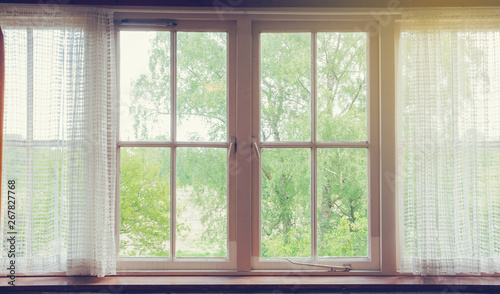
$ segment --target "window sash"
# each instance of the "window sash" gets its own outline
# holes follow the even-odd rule
[[[227,177],[227,214],[228,218],[227,225],[227,257],[200,258],[176,257],[176,184],[176,178],[177,148],[188,147],[228,148],[227,171],[235,164],[235,157],[229,149],[235,137],[235,122],[236,114],[234,110],[236,104],[234,95],[235,87],[234,69],[235,65],[234,59],[235,55],[235,27],[233,22],[202,22],[183,20],[177,22],[177,27],[163,29],[138,27],[118,27],[116,32],[119,45],[119,32],[135,30],[154,31],[166,30],[170,31],[170,51],[171,55],[170,70],[170,96],[171,102],[170,141],[117,141],[117,166],[119,171],[120,163],[120,147],[148,147],[153,148],[166,147],[170,149],[170,257],[166,258],[158,257],[118,257],[117,270],[134,270],[138,269],[157,270],[227,270],[236,268],[236,243],[231,240],[236,239],[235,214],[230,212],[235,210],[235,187],[236,175],[228,172]],[[176,123],[177,109],[176,102],[177,98],[176,87],[177,66],[176,61],[177,54],[176,45],[176,32],[211,32],[227,32],[227,70],[226,74],[227,88],[226,94],[227,128],[227,137],[226,142],[189,142],[176,140]],[[117,248],[119,248],[119,240],[120,224],[117,219]],[[119,194],[120,183],[118,178],[117,185],[117,193]],[[117,216],[119,216],[119,202],[118,204]],[[117,46],[118,55],[119,57],[119,46]]]
[[[255,22],[252,29],[253,45],[253,131],[252,136],[256,142],[259,149],[278,148],[311,148],[311,218],[312,222],[311,251],[311,257],[299,258],[293,258],[293,262],[337,266],[342,266],[348,264],[355,270],[380,270],[380,256],[379,233],[380,223],[379,219],[380,201],[378,186],[379,155],[378,120],[378,72],[372,70],[378,67],[378,48],[379,36],[370,33],[363,29],[368,27],[366,22],[341,21],[337,22],[294,22],[263,21]],[[311,32],[311,41],[311,142],[261,142],[260,133],[261,124],[260,111],[260,34],[271,32]],[[368,153],[368,257],[317,257],[317,148],[366,148]],[[317,142],[317,123],[316,36],[317,32],[367,32],[367,102],[367,142]],[[319,267],[295,265],[283,258],[260,258],[261,238],[261,187],[261,159],[254,156],[253,160],[252,225],[253,246],[251,263],[254,270],[287,270],[310,271],[318,270]]]

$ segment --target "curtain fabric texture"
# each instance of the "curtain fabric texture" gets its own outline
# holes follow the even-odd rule
[[[36,5],[30,6],[0,5],[0,23],[5,35],[6,64],[3,173],[2,200],[2,240],[15,236],[15,260],[17,273],[35,274],[64,271],[69,275],[91,275],[102,276],[115,273],[116,265],[115,223],[116,131],[115,58],[113,16],[107,10],[92,8],[73,8]],[[1,250],[1,267],[4,272],[11,265],[7,250]],[[10,208],[14,208],[15,222],[8,223]],[[15,189],[10,189],[7,185],[8,181],[15,181]],[[11,196],[15,196],[15,208],[13,202],[8,202],[9,191]]]
[[[398,182],[401,272],[422,275],[441,275],[494,273],[500,270],[500,9],[457,10],[416,10],[403,12],[399,49],[398,65],[397,134]]]
[[[3,130],[4,100],[4,95],[5,73],[5,62],[4,39],[3,32],[0,26],[0,130]],[[3,132],[0,132],[0,188],[2,184],[1,178],[2,172],[3,145]],[[1,205],[0,206],[0,220],[2,219],[1,216],[2,216]],[[2,198],[1,188],[0,191],[0,203]]]

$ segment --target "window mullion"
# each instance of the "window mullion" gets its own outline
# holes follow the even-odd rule
[[[312,143],[315,145],[317,141],[316,135],[317,115],[317,91],[316,70],[317,64],[316,60],[317,50],[317,33],[312,31],[311,36],[311,88],[312,86],[311,93],[311,116],[312,114],[311,123],[311,133]]]
[[[371,188],[371,192],[380,191],[380,201],[374,204],[373,214],[372,223],[377,219],[383,224],[383,229],[373,228],[374,241],[381,239],[381,265],[382,272],[386,275],[397,273],[397,240],[396,236],[397,232],[396,223],[396,192],[395,181],[386,180],[392,176],[397,177],[396,170],[395,145],[395,133],[394,129],[395,123],[395,80],[396,74],[394,70],[395,66],[395,30],[394,21],[387,25],[379,27],[379,33],[372,35],[370,40],[374,50],[380,49],[380,64],[377,64],[380,69],[379,76],[379,88],[374,89],[379,90],[380,100],[380,149],[377,149],[379,141],[377,136],[378,130],[376,130],[378,117],[374,117],[370,118],[370,154],[374,162],[380,164],[380,169],[376,170],[372,168],[373,173],[370,177],[373,183]],[[377,55],[369,58],[374,62],[378,62]],[[369,114],[377,114],[373,109]],[[375,108],[379,105],[372,105],[370,106]],[[382,213],[379,218],[378,212]],[[370,101],[375,101],[375,99],[370,99]],[[380,157],[375,156],[380,153]]]
[[[236,184],[238,172],[237,158],[236,157],[238,146],[237,129],[236,118],[237,120],[236,106],[237,90],[236,86],[237,60],[237,47],[236,24],[232,23],[227,32],[227,71],[226,75],[227,85],[227,92],[226,96],[227,102],[228,138],[233,144],[234,153],[232,155],[230,143],[228,143],[229,153],[227,160],[227,214],[227,249],[229,262],[236,269],[237,260],[237,215]]]
[[[26,125],[27,131],[27,169],[27,195],[32,195],[34,183],[33,156],[33,143],[34,138],[33,131],[34,111],[33,113],[34,101],[34,44],[33,29],[29,28],[27,30],[27,127]],[[32,213],[32,201],[27,201],[27,211]],[[26,236],[31,237],[31,226],[26,226]],[[32,242],[27,242],[27,252],[32,252]],[[29,216],[28,219],[32,219]]]
[[[252,156],[251,147],[252,125],[253,118],[250,109],[252,109],[251,83],[252,79],[252,21],[249,19],[239,19],[237,22],[237,62],[236,78],[237,90],[236,94],[237,100],[236,106],[237,116],[237,132],[238,152],[236,153],[237,167],[236,207],[237,211],[237,270],[240,272],[249,272],[251,268],[252,242],[252,225],[252,212],[251,208],[252,202]]]
[[[33,140],[33,114],[34,92],[34,50],[33,29],[27,29],[27,141],[32,142]]]
[[[116,120],[116,168],[117,174],[115,186],[116,185],[115,213],[115,237],[116,255],[119,259],[120,249],[120,229],[121,225],[120,210],[121,203],[120,202],[120,188],[121,166],[121,147],[119,146],[120,138],[120,111],[117,111]],[[115,47],[116,65],[116,87],[117,99],[116,106],[118,110],[120,110],[121,104],[121,94],[122,96],[120,85],[120,63],[121,53],[119,43],[120,45],[120,36],[119,29],[115,26],[115,39],[117,46]]]
[[[312,224],[311,231],[312,237],[311,243],[312,249],[311,247],[312,258],[316,261],[317,255],[317,167],[317,149],[316,145],[317,137],[316,131],[317,121],[317,113],[316,68],[316,58],[317,36],[316,32],[312,32],[311,37],[311,112],[311,135],[313,146],[311,152],[311,226]]]
[[[170,205],[171,203],[170,212],[170,241],[171,259],[175,260],[176,244],[176,174],[176,113],[177,115],[176,103],[176,31],[172,31],[170,35],[170,62],[171,104],[171,114],[170,118],[171,122],[170,126],[171,140],[173,144],[171,148],[170,171]]]

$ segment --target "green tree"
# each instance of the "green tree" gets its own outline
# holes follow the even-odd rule
[[[310,47],[310,34],[273,34],[261,35],[261,104],[262,139],[272,141],[306,141],[310,139]],[[357,152],[346,149],[318,150],[318,254],[324,256],[363,256],[367,254],[367,171],[366,152]],[[360,34],[320,33],[318,37],[318,140],[323,141],[366,141],[366,35]],[[303,230],[310,226],[310,171],[303,169],[299,172],[295,172],[299,166],[306,167],[310,161],[310,153],[289,150],[265,158],[263,151],[262,170],[262,255],[271,257],[284,256],[310,256],[310,230]],[[349,240],[352,246],[345,246],[344,240]]]
[[[271,33],[261,35],[261,140],[274,142],[311,141],[311,33]],[[311,256],[311,150],[302,148],[262,150],[262,203],[261,212],[262,256],[277,257]],[[317,120],[318,141],[367,141],[366,100],[366,33],[317,33],[317,93],[318,97]],[[365,256],[367,252],[367,155],[366,149],[319,149],[317,162],[318,228],[318,255],[323,256]],[[226,41],[224,33],[201,33],[179,32],[177,51],[177,110],[179,123],[188,122],[194,118],[201,120],[208,131],[208,135],[197,132],[186,137],[192,141],[226,141]],[[227,226],[226,169],[225,150],[212,148],[179,148],[177,158],[177,188],[190,188],[193,204],[201,214],[204,229],[201,240],[224,254]],[[148,121],[160,115],[170,114],[170,42],[169,34],[158,33],[153,40],[148,74],[143,75],[135,82],[133,91],[134,101],[129,111],[135,118],[134,130],[139,137],[147,138]],[[130,169],[130,182],[121,185],[141,186],[137,175],[140,163],[131,157],[123,157],[122,168]],[[153,211],[144,211],[143,218],[160,221]],[[166,194],[152,188],[146,192],[158,195],[150,197],[152,201]],[[129,197],[141,197],[140,189],[136,189]],[[159,252],[155,244],[139,241],[146,247],[150,246]],[[190,234],[187,225],[181,232]],[[153,232],[144,231],[144,238]],[[169,219],[163,218],[167,227]],[[169,138],[157,137],[156,141]]]
[[[178,32],[177,37],[177,121],[181,125],[194,119],[202,122],[208,133],[208,137],[203,137],[202,132],[188,134],[181,139],[191,141],[226,141],[226,37],[224,33],[192,33]],[[226,161],[224,148],[177,148],[176,173],[177,200],[176,213],[177,233],[178,239],[189,236],[192,229],[187,225],[186,212],[194,209],[201,213],[200,217],[204,230],[195,246],[210,248],[203,253],[197,252],[186,252],[179,247],[176,255],[189,256],[198,256],[203,255],[226,256],[227,222]],[[134,119],[134,131],[137,138],[144,140],[169,141],[169,136],[151,136],[149,129],[158,123],[160,116],[171,115],[170,94],[170,33],[158,32],[152,40],[148,73],[142,75],[133,84],[132,95],[134,99],[129,110]],[[126,168],[130,174],[123,175],[130,181],[121,183],[122,186],[140,186],[152,178],[142,180],[140,173],[138,154],[122,157],[122,174]],[[164,251],[162,243],[146,239],[152,232],[141,232],[139,228],[126,236],[134,239],[135,244],[146,251],[151,248],[151,254],[159,254]],[[133,191],[120,191],[128,196],[122,197],[121,202],[133,202],[140,188]],[[169,160],[162,158],[149,158],[153,161],[157,160],[157,169],[170,168]],[[152,200],[170,195],[151,188],[147,192]],[[133,221],[128,218],[122,217],[122,229]],[[162,240],[170,239],[169,230],[162,230]],[[141,213],[154,215],[154,211],[143,211]],[[162,219],[169,227],[169,218]],[[150,172],[154,172],[151,167],[147,167]],[[127,166],[136,161],[135,165]],[[163,182],[168,186],[170,182]],[[170,206],[169,201],[165,205]]]
[[[170,157],[169,150],[165,148],[121,148],[120,195],[120,228],[121,242],[120,246],[121,254],[125,256],[170,256],[170,251],[168,240],[170,240],[170,172],[169,167]]]

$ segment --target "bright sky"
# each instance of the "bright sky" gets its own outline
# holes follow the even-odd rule
[[[120,34],[120,141],[135,141],[134,131],[133,127],[134,119],[130,115],[130,106],[133,100],[131,93],[133,88],[131,85],[143,74],[147,74],[149,71],[150,44],[155,35],[154,31],[122,31]],[[195,135],[205,141],[209,141],[209,128],[205,122],[199,117],[192,116],[181,124],[178,120],[177,140],[182,141],[189,141],[190,136]],[[158,117],[158,122],[147,121],[149,136],[165,135],[170,136],[170,115],[163,115]]]
[[[121,31],[120,36],[120,140],[134,140],[133,131],[133,120],[130,116],[129,112],[129,108],[132,102],[131,92],[132,90],[132,82],[137,80],[141,74],[146,74],[148,71],[150,40],[154,37],[154,32]]]

